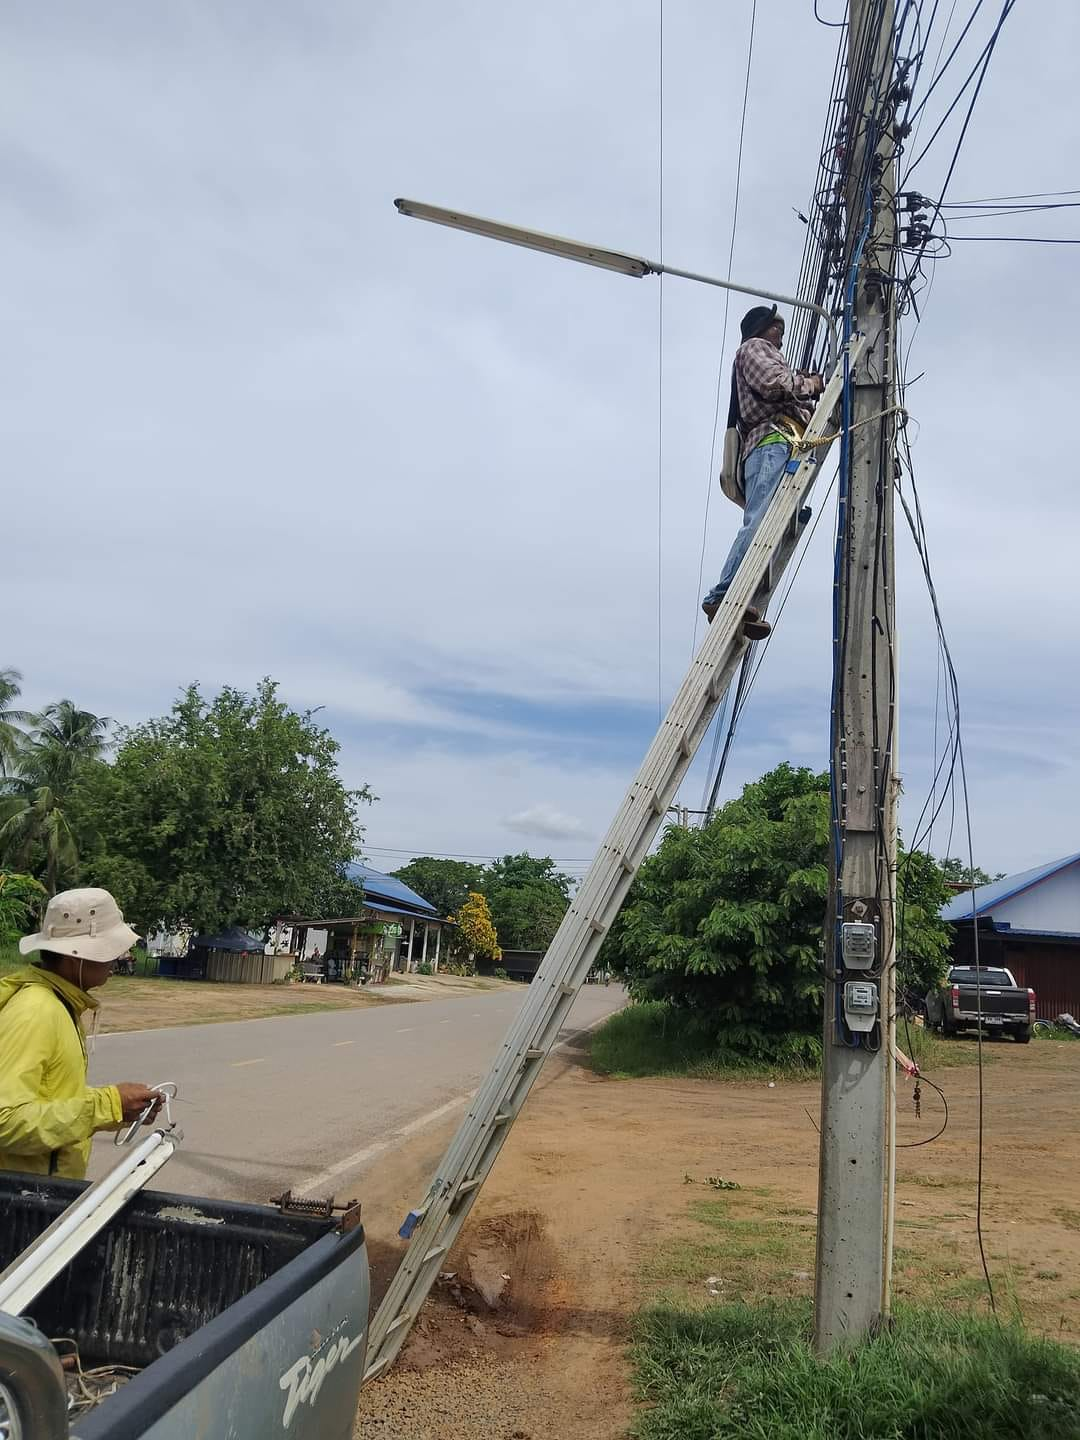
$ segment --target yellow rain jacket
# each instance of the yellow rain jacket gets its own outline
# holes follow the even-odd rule
[[[87,1055],[80,1017],[85,1010],[96,1010],[99,1002],[74,984],[44,969],[30,966],[0,978],[0,1169],[81,1178],[85,1175],[93,1133],[120,1124],[123,1117],[119,1091],[113,1086],[95,1088],[86,1085]]]

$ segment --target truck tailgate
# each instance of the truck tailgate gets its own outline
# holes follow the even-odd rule
[[[988,1020],[1007,1018],[1011,1020],[1028,1020],[1028,991],[1018,989],[984,989],[981,994],[981,1014]],[[980,1000],[976,986],[961,985],[959,989],[959,1000],[958,1011],[973,1016],[979,1012]]]

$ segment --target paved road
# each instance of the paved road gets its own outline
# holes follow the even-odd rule
[[[526,993],[517,987],[441,1000],[99,1036],[90,1068],[91,1081],[176,1081],[182,1101],[175,1110],[186,1138],[153,1187],[184,1193],[261,1202],[283,1189],[342,1194],[374,1159],[428,1124],[464,1110],[464,1100],[476,1090]],[[586,1028],[624,1003],[624,991],[615,987],[584,986],[573,1009],[564,1037]],[[97,1140],[90,1173],[94,1179],[114,1160],[111,1136]]]

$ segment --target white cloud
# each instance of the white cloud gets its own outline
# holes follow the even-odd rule
[[[550,840],[568,840],[590,837],[589,827],[578,817],[563,812],[547,802],[540,802],[504,819],[502,823],[506,828],[524,835],[530,835]]]

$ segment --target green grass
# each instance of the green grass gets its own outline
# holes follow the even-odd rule
[[[812,1212],[794,1207],[778,1208],[768,1194],[762,1197],[739,1191],[691,1201],[686,1215],[697,1224],[692,1232],[660,1241],[652,1247],[644,1264],[644,1275],[680,1301],[686,1296],[692,1304],[703,1297],[702,1285],[706,1276],[717,1275],[723,1280],[725,1298],[745,1300],[759,1299],[774,1293],[777,1285],[783,1294],[797,1293],[800,1285],[792,1283],[796,1273],[806,1273],[813,1265],[816,1221]]]
[[[649,1076],[680,1076],[713,1080],[769,1078],[779,1080],[808,1080],[821,1073],[817,1061],[805,1057],[809,1038],[799,1035],[779,1039],[776,1059],[756,1060],[721,1046],[698,1033],[688,1030],[684,1015],[664,1001],[633,1004],[614,1015],[592,1035],[591,1060],[596,1070],[617,1078],[635,1078]],[[901,1046],[910,1046],[912,1057],[928,1074],[950,1065],[976,1064],[977,1045],[943,1039],[920,1027],[912,1027],[910,1035],[900,1034]]]
[[[612,1016],[592,1037],[591,1058],[595,1069],[618,1078],[653,1076],[684,1076],[707,1079],[745,1079],[765,1077],[780,1079],[809,1079],[818,1073],[817,1066],[802,1059],[798,1051],[806,1044],[806,1036],[793,1036],[788,1057],[782,1054],[772,1061],[756,1060],[718,1046],[713,1041],[689,1031],[681,1014],[663,1001],[632,1005]]]
[[[1052,1033],[1048,1035],[1037,1031],[1032,1038],[1034,1042],[1059,1043],[1080,1041],[1080,1037],[1076,1036],[1073,1032],[1064,1027],[1060,1027],[1052,1022]]]
[[[901,1310],[891,1331],[856,1349],[816,1358],[809,1343],[811,1321],[809,1301],[799,1299],[759,1304],[723,1303],[692,1312],[665,1304],[649,1310],[639,1319],[633,1355],[638,1393],[646,1405],[632,1433],[643,1440],[917,1440],[1080,1440],[1080,1357],[1064,1347],[1029,1336],[1017,1325],[998,1326],[984,1318],[913,1309]]]

